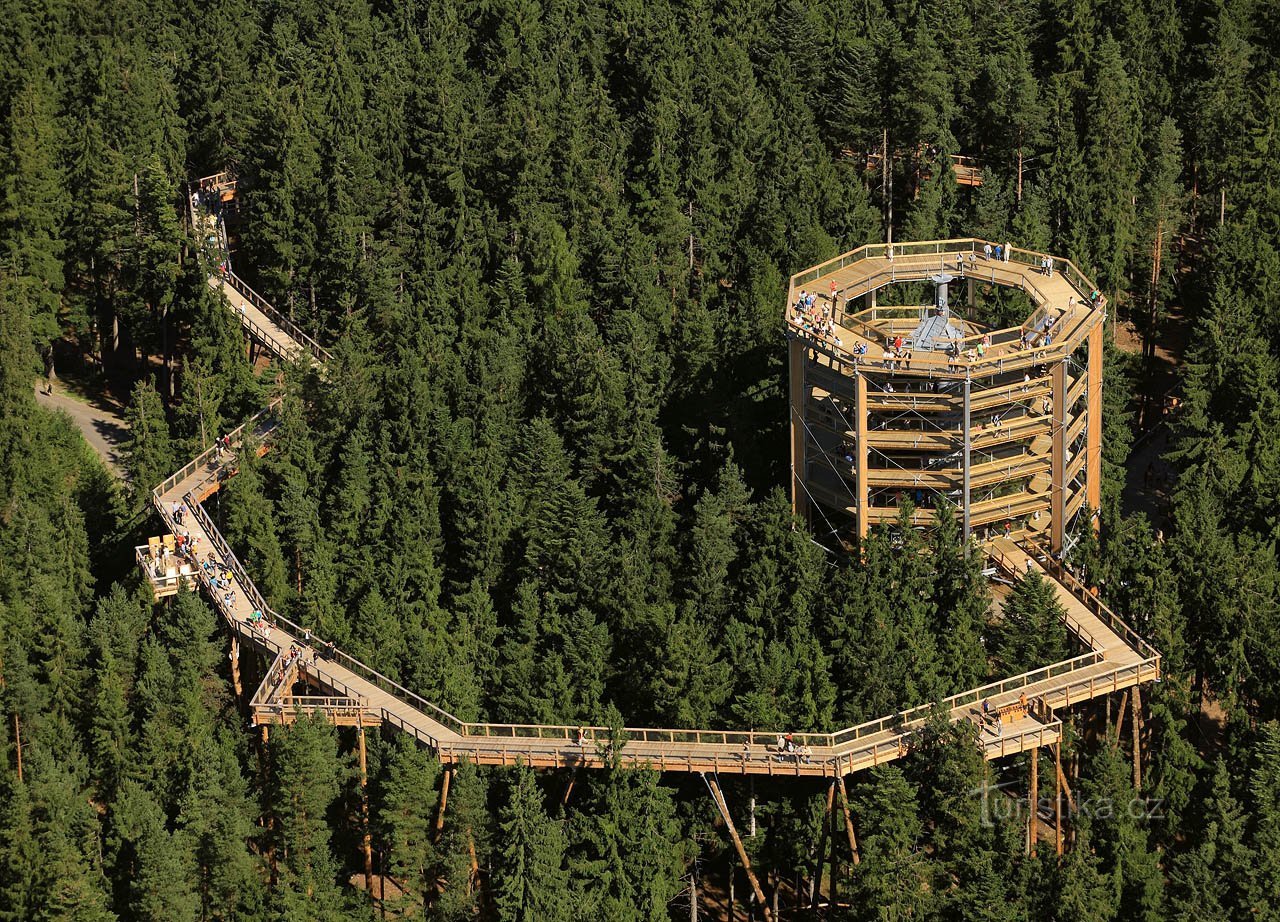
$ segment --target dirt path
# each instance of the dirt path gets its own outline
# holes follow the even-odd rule
[[[90,445],[115,475],[124,478],[124,472],[121,446],[127,430],[118,406],[104,398],[90,400],[72,395],[60,384],[55,384],[53,394],[43,393],[43,382],[35,387],[36,402],[49,409],[61,410],[67,413]]]

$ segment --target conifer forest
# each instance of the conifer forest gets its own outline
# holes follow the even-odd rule
[[[0,71],[0,922],[698,921],[1122,922],[1280,920],[1280,3],[1256,0],[1,0]],[[945,697],[1080,654],[1050,577],[992,578],[954,511],[940,504],[926,529],[902,519],[843,541],[793,507],[787,316],[791,276],[864,244],[955,239],[998,240],[1072,261],[1106,301],[1100,504],[1065,564],[1160,654],[1159,679],[1063,707],[1055,744],[984,760],[981,725],[946,719]],[[386,721],[366,728],[309,712],[266,727],[248,703],[274,666],[228,630],[220,593],[194,584],[159,599],[134,549],[169,531],[151,491],[270,404],[273,430],[237,435],[235,468],[200,504],[280,622],[306,628],[302,670],[338,650],[463,722],[609,728],[609,745],[566,740],[598,763],[584,769],[460,760]],[[826,733],[934,703],[899,757],[840,776],[805,776],[778,734]],[[633,765],[625,727],[761,732],[762,775]],[[326,357],[271,355],[217,283],[232,269]],[[233,174],[221,240],[192,223],[217,198],[198,179]],[[981,183],[961,182],[952,157],[980,165]],[[992,303],[1005,326],[1021,295]]]

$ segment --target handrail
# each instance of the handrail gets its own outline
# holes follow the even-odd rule
[[[228,269],[218,275],[221,280],[270,319],[298,345],[304,347],[318,363],[324,364],[330,362],[331,354],[292,321],[281,313],[268,301],[254,290],[236,274]],[[250,319],[242,316],[242,321]]]
[[[459,744],[485,739],[574,741],[579,734],[590,742],[611,738],[611,728],[595,726],[465,722],[340,650],[325,659],[333,661],[405,701],[460,737]],[[924,704],[832,733],[793,733],[793,744],[817,750],[838,749],[841,757],[860,748],[858,744],[868,736],[892,730],[902,735],[918,727],[938,704]],[[1060,676],[1067,675],[1104,662],[1102,654],[1096,651],[946,697],[939,704],[948,710]],[[777,736],[777,732],[638,727],[622,729],[630,739],[644,743],[688,743],[728,747],[764,745]],[[307,631],[271,609],[201,505],[187,492],[187,503],[211,542],[256,608],[300,639]],[[383,708],[381,719],[411,731],[419,738],[438,748],[441,740]],[[307,667],[335,688],[354,698],[360,697],[336,677],[314,665]],[[1118,667],[1117,673],[1154,666],[1158,669],[1157,657],[1130,666]],[[163,519],[173,524],[157,490],[153,495]],[[1086,630],[1068,615],[1077,633],[1096,645]],[[1061,689],[1051,689],[1043,694],[1062,695]],[[313,647],[323,647],[323,641],[313,637]],[[1084,682],[1066,685],[1068,691]],[[1012,568],[1007,560],[1001,560],[1006,568]],[[277,651],[284,645],[272,644]]]
[[[885,267],[858,280],[857,285],[841,290],[850,297],[858,297],[887,280],[892,281],[919,281],[927,278],[930,273],[947,269],[944,257],[957,253],[978,253],[989,241],[972,237],[915,244],[868,244],[793,276],[789,287],[787,326],[806,338],[817,338],[791,319],[789,313],[798,286],[805,285],[829,273],[869,258],[884,258],[890,248],[895,252]],[[1089,304],[1088,296],[1095,288],[1069,259],[1010,246],[1008,262],[1017,264],[1018,268],[1001,268],[1003,261],[983,262],[994,282],[997,271],[1018,273],[1018,282],[1038,303],[1033,318],[1038,318],[1047,299],[1036,280],[1021,268],[1036,268],[1046,255],[1054,260],[1054,268],[1080,296],[1082,304]],[[1052,346],[1029,347],[972,359],[961,356],[940,358],[929,353],[912,354],[912,366],[938,373],[960,376],[976,371],[999,370],[1007,363],[1040,361],[1063,354],[1064,343],[1060,341]],[[1023,335],[1012,336],[1011,330],[1027,330],[1025,322],[1020,327],[963,337],[961,341],[972,341],[986,335],[1007,339],[1010,345]],[[856,333],[867,324],[862,311],[845,317],[842,324]],[[1064,310],[1043,333],[1058,337],[1061,325],[1072,313]],[[967,268],[961,271],[964,277],[986,277]],[[938,256],[939,260],[920,264],[919,256]],[[879,342],[878,332],[868,328],[868,340]],[[1105,306],[1105,299],[1101,298],[1090,307],[1101,311]],[[832,356],[841,361],[858,360],[851,355]]]
[[[1139,651],[1148,659],[1161,659],[1161,654],[1107,606],[1037,542],[1028,537],[1022,540],[1033,551],[1032,555],[1047,561],[1050,573],[1080,601],[1096,615],[1104,620],[1108,626],[1125,640],[1127,645]]]
[[[216,456],[217,446],[204,451],[191,461],[166,479],[152,491],[153,501],[157,501],[166,494],[175,486],[187,478],[201,466],[209,463]],[[275,411],[281,403],[281,398],[275,397],[266,406],[227,434],[227,438],[234,442],[240,441],[247,426],[252,425]]]

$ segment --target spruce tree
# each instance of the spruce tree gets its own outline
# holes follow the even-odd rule
[[[494,897],[498,918],[504,922],[555,922],[572,918],[568,896],[568,873],[566,869],[566,837],[560,823],[547,816],[533,772],[529,768],[519,767],[514,774],[507,803],[498,815],[502,838],[495,864]]]

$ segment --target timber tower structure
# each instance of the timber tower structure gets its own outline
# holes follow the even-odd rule
[[[907,517],[913,527],[929,527],[939,506],[953,506],[966,536],[1028,538],[1058,553],[1069,549],[1085,528],[1096,525],[1101,483],[1103,329],[1107,301],[1069,260],[975,238],[865,246],[792,276],[786,313],[789,353],[792,496],[795,512],[808,520],[816,533],[851,543],[874,527]]]

